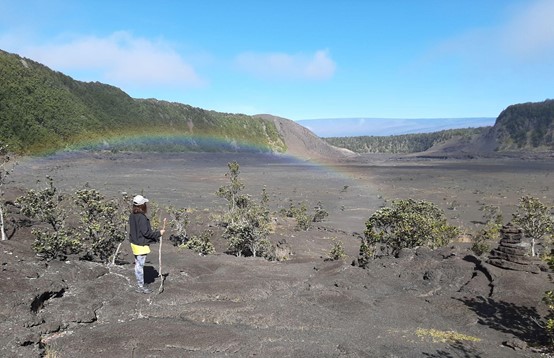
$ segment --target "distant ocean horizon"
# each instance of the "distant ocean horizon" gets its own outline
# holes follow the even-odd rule
[[[473,128],[490,126],[494,125],[496,118],[492,117],[478,117],[476,118],[416,118],[412,119],[408,118],[333,118],[296,120],[296,122],[310,130],[320,137],[379,136],[399,135],[406,134],[435,132],[448,129]]]

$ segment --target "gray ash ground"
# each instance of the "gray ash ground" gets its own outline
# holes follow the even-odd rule
[[[482,202],[502,206],[506,220],[522,195],[534,195],[552,206],[549,174],[554,167],[552,161],[522,161],[517,159],[425,160],[371,157],[324,167],[283,157],[251,154],[83,154],[21,161],[11,178],[5,199],[12,200],[26,188],[42,187],[46,175],[51,175],[60,190],[70,192],[87,184],[109,195],[142,193],[158,204],[192,208],[190,235],[209,228],[220,234],[216,216],[227,204],[214,194],[226,181],[227,162],[237,160],[248,193],[257,196],[265,185],[274,211],[305,200],[310,208],[320,202],[329,213],[328,219],[307,231],[295,231],[293,220],[277,216],[272,242],[286,241],[291,253],[287,261],[271,262],[258,258],[240,258],[224,254],[225,242],[214,238],[218,254],[202,256],[174,247],[166,240],[162,246],[164,290],[161,294],[144,295],[133,292],[133,259],[127,244],[115,268],[72,258],[66,262],[45,262],[36,258],[31,248],[33,238],[28,227],[20,228],[9,241],[0,242],[0,357],[38,357],[47,353],[57,357],[388,357],[544,357],[539,348],[546,340],[542,326],[548,310],[541,300],[545,291],[552,288],[549,274],[502,270],[473,255],[466,243],[455,243],[434,252],[423,248],[404,252],[399,258],[376,259],[365,269],[350,265],[359,252],[359,236],[369,215],[395,198],[429,199],[444,208],[451,222],[466,229],[468,235],[480,226]],[[147,279],[155,289],[159,286],[157,245],[147,262]],[[348,258],[343,261],[324,261],[334,239],[343,241]]]

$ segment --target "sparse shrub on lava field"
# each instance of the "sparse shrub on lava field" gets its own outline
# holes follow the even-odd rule
[[[383,208],[375,212],[367,221],[360,251],[373,255],[396,255],[403,248],[414,248],[420,246],[426,246],[433,249],[444,246],[459,235],[459,229],[448,224],[443,211],[432,202],[407,199],[405,200],[393,200],[392,206]]]
[[[239,178],[240,170],[240,165],[236,162],[232,162],[228,164],[229,171],[225,174],[229,179],[229,184],[224,186],[220,187],[216,194],[221,197],[225,198],[228,202],[228,210],[223,216],[223,226],[225,227],[224,238],[229,242],[228,252],[237,256],[273,257],[274,246],[266,239],[271,229],[271,219],[270,212],[267,206],[269,200],[265,188],[262,192],[262,197],[259,203],[253,200],[250,195],[240,193],[245,186]]]
[[[33,229],[32,232],[35,237],[33,248],[37,254],[47,260],[56,259],[65,260],[68,255],[77,253],[81,251],[82,246],[80,241],[72,229],[67,226],[66,219],[68,214],[62,202],[64,202],[64,196],[58,193],[58,189],[54,186],[52,177],[47,177],[48,187],[38,190],[31,189],[23,196],[16,200],[21,207],[21,212],[28,217],[39,221],[39,227]]]

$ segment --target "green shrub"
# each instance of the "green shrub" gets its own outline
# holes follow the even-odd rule
[[[318,202],[314,209],[313,215],[310,215],[305,202],[294,204],[291,199],[289,203],[289,208],[285,209],[281,209],[280,213],[284,216],[296,219],[296,224],[297,222],[295,229],[299,231],[305,231],[309,230],[314,222],[322,222],[329,214],[323,207],[322,203]]]
[[[307,212],[307,208],[305,203],[301,203],[298,207],[291,206],[292,217],[296,220],[296,230],[305,231],[309,230],[311,227],[312,219]]]
[[[215,253],[215,248],[210,239],[213,235],[213,232],[210,230],[205,230],[202,234],[198,235],[194,235],[185,243],[179,246],[180,248],[189,249],[193,251],[202,255],[206,255]]]
[[[12,157],[8,151],[8,146],[4,144],[0,140],[0,238],[2,241],[7,240],[4,217],[4,204],[5,200],[3,198],[4,192],[2,188],[11,172],[14,168],[16,164],[10,165],[10,162],[13,163]]]
[[[443,211],[434,204],[427,201],[416,201],[412,199],[405,200],[394,200],[391,207],[385,207],[375,212],[366,222],[366,228],[362,242],[363,251],[377,253],[377,248],[386,255],[396,255],[403,248],[414,248],[420,246],[426,246],[432,249],[446,245],[459,234],[459,230],[454,226],[448,225]]]
[[[75,254],[81,251],[82,247],[81,243],[70,229],[66,227],[66,221],[67,213],[63,206],[64,196],[58,193],[53,183],[53,179],[47,176],[49,187],[36,191],[32,189],[27,192],[27,194],[17,199],[18,204],[21,206],[21,213],[40,222],[45,228],[33,229],[32,232],[35,237],[33,248],[37,254],[47,260],[56,259],[65,260],[69,254]]]
[[[551,209],[544,204],[537,198],[529,196],[520,197],[520,202],[515,213],[513,215],[513,223],[521,227],[525,234],[525,236],[532,239],[531,246],[531,255],[536,256],[535,246],[536,242],[546,237],[554,231],[554,221],[550,213]]]
[[[342,241],[338,240],[335,238],[333,238],[333,245],[327,256],[327,259],[332,261],[341,260],[347,257],[346,253],[345,253]]]
[[[79,240],[75,238],[75,234],[71,231],[63,227],[56,231],[43,231],[40,229],[33,229],[31,234],[35,235],[35,240],[32,246],[33,250],[37,253],[37,255],[47,260],[57,259],[63,261],[71,254],[76,254],[80,252],[82,248]]]
[[[79,214],[81,225],[78,232],[86,252],[84,258],[91,259],[98,257],[103,263],[108,263],[111,257],[115,255],[117,246],[126,239],[126,220],[128,213],[122,210],[115,200],[106,200],[105,197],[96,190],[89,188],[87,184],[84,189],[78,190],[75,194],[75,203],[80,210]]]
[[[473,239],[473,243],[471,249],[476,255],[481,256],[488,252],[490,252],[491,248],[490,242],[497,242],[500,238],[500,232],[503,222],[502,212],[498,206],[490,205],[483,205],[480,210],[484,212],[483,216],[486,220],[485,227],[479,231]]]
[[[161,228],[162,223],[161,218],[161,210],[160,206],[157,202],[150,200],[148,204],[148,216],[149,216],[152,228]]]
[[[225,175],[229,178],[230,184],[219,188],[217,195],[224,198],[228,201],[228,210],[223,216],[223,224],[225,228],[223,236],[229,243],[228,252],[238,256],[250,256],[271,257],[273,249],[273,245],[267,240],[271,227],[271,218],[270,213],[267,207],[268,202],[268,198],[265,187],[262,192],[262,197],[259,203],[255,202],[251,197],[240,192],[244,187],[238,176],[240,172],[238,162],[233,162],[228,164],[229,171]]]
[[[473,240],[472,247],[471,245],[471,250],[478,256],[482,256],[487,253],[491,251],[491,246],[487,241],[486,237],[483,235],[477,235]]]
[[[246,207],[238,209],[225,215],[227,223],[224,234],[224,238],[228,240],[229,244],[228,251],[238,256],[258,256],[263,257],[270,255],[267,238],[270,231],[270,217],[269,212],[265,207],[250,200],[248,200]]]
[[[312,222],[322,222],[329,214],[323,207],[321,202],[318,202],[316,206],[314,208],[314,214],[312,218]]]
[[[170,205],[166,210],[170,218],[169,224],[173,232],[172,238],[173,236],[176,240],[181,242],[185,242],[187,237],[187,227],[189,223],[189,218],[187,213],[187,209],[183,208],[176,208]]]
[[[245,198],[239,195],[240,191],[244,188],[244,184],[240,181],[239,176],[240,172],[240,168],[239,164],[235,161],[228,163],[228,167],[229,171],[225,175],[229,180],[229,184],[224,186],[220,187],[216,193],[218,196],[223,198],[227,200],[230,211],[234,210],[237,206],[245,206],[245,201],[244,203]]]
[[[365,237],[360,237],[361,241],[360,247],[359,251],[358,264],[361,267],[365,267],[369,262],[375,258],[375,248],[374,246],[369,244],[367,238]]]

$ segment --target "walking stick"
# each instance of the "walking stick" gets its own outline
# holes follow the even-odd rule
[[[163,236],[164,235],[160,236],[159,251],[159,274],[161,277],[160,288],[159,286],[158,294],[162,293],[164,289],[164,285],[165,275],[162,274],[162,242]],[[167,219],[165,218],[164,217],[162,230],[166,231],[165,230],[166,224]]]

